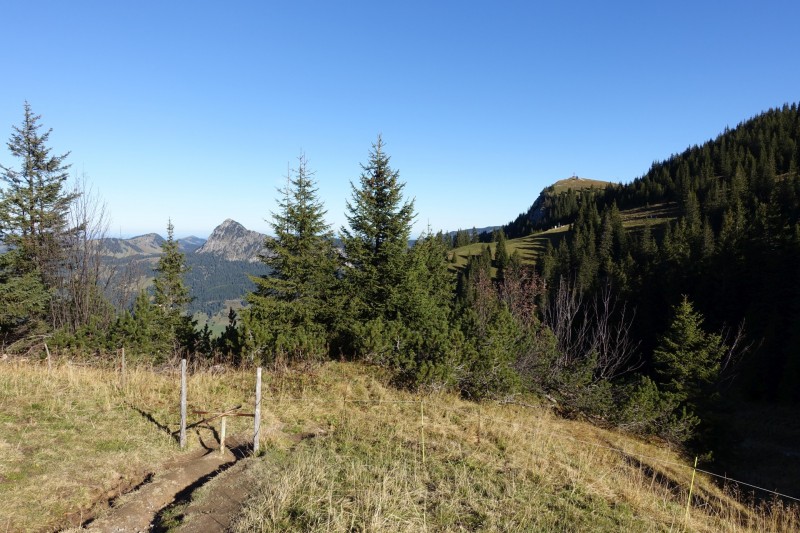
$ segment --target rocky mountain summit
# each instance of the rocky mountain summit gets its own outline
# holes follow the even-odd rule
[[[193,253],[213,255],[229,261],[238,261],[259,262],[259,255],[264,251],[264,243],[266,236],[258,232],[247,229],[239,223],[231,219],[227,219],[215,228],[205,243]]]

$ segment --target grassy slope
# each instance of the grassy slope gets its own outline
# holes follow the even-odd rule
[[[179,382],[176,372],[155,372],[143,369],[129,371],[125,391],[120,388],[119,375],[114,371],[74,365],[60,364],[49,371],[46,366],[0,361],[0,531],[40,531],[80,523],[95,501],[113,496],[118,489],[137,482],[163,462],[180,452],[169,432],[179,428],[176,406],[179,399]],[[199,374],[190,380],[189,403],[196,406],[215,409],[232,405],[253,386],[245,380],[220,382],[208,374]],[[232,421],[234,431],[243,429],[244,418]],[[197,448],[199,433],[193,433],[189,449]]]
[[[579,190],[591,188],[602,189],[615,184],[611,182],[578,177],[572,177],[557,181],[552,185],[553,189],[553,194],[558,194],[571,189],[574,190]]]
[[[448,394],[425,396],[390,389],[376,370],[345,364],[328,364],[300,387],[288,384],[298,377],[285,376],[271,383],[271,396],[267,402],[267,452],[255,468],[256,490],[237,523],[237,531],[443,531],[476,530],[503,531],[567,531],[590,530],[621,531],[668,531],[685,527],[694,531],[788,530],[798,526],[796,514],[754,512],[728,498],[702,475],[695,481],[694,502],[687,523],[685,517],[691,470],[676,452],[582,422],[559,419],[543,406],[493,403],[473,404]],[[305,439],[291,439],[290,435],[305,435]]]
[[[266,454],[256,462],[258,485],[238,524],[239,530],[366,530],[377,531],[462,530],[667,530],[682,527],[691,471],[678,453],[581,422],[559,419],[543,407],[465,402],[449,394],[424,396],[391,389],[380,370],[351,364],[330,363],[309,372],[265,373],[264,430]],[[65,525],[64,516],[72,513],[73,525],[95,500],[179,453],[168,432],[177,429],[177,376],[175,372],[131,371],[127,391],[119,390],[115,372],[65,365],[49,371],[44,366],[0,362],[0,513],[2,530],[40,530]],[[770,515],[749,510],[725,497],[712,483],[700,475],[688,526],[698,531],[787,530],[798,526],[796,514]],[[196,372],[189,381],[189,407],[217,410],[253,400],[253,371]],[[190,432],[190,449],[211,438],[210,428]],[[251,420],[242,418],[229,421],[230,434],[246,432]]]
[[[523,259],[523,263],[533,263],[540,253],[544,252],[548,239],[555,248],[560,241],[567,233],[569,229],[568,224],[560,227],[532,234],[521,238],[507,240],[507,249],[510,255],[518,251]],[[629,230],[636,231],[642,229],[647,223],[654,228],[673,220],[677,217],[677,206],[673,203],[668,203],[621,211],[624,226]],[[454,255],[453,267],[459,269],[465,266],[470,255],[479,255],[487,243],[477,243],[458,248],[450,252],[452,258]],[[489,244],[493,257],[495,251],[496,243]]]

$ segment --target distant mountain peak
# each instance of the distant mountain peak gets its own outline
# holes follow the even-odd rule
[[[177,239],[178,246],[180,251],[184,253],[192,253],[201,247],[207,240],[194,236],[189,236],[183,238]]]
[[[115,257],[128,257],[138,255],[157,255],[161,253],[161,246],[166,240],[156,233],[149,233],[128,239],[114,238],[108,238],[102,239],[102,254]]]
[[[259,256],[263,251],[266,236],[258,232],[249,230],[235,220],[228,218],[213,230],[208,240],[194,253],[214,255],[232,261],[246,261],[255,262],[259,260]]]

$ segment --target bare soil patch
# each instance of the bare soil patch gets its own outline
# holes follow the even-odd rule
[[[149,531],[157,527],[157,518],[160,511],[171,504],[184,493],[190,493],[247,454],[248,444],[245,439],[235,437],[228,440],[231,446],[223,455],[219,452],[217,443],[167,463],[160,471],[156,472],[151,481],[142,485],[134,492],[120,498],[111,510],[84,524],[84,529],[91,531],[115,532],[119,533]]]

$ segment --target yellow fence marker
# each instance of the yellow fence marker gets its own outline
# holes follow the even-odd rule
[[[688,495],[687,502],[685,517],[685,521],[687,521],[689,517],[689,514],[693,489],[694,482],[697,469],[698,457],[696,457],[695,460],[692,475],[690,487]]]

